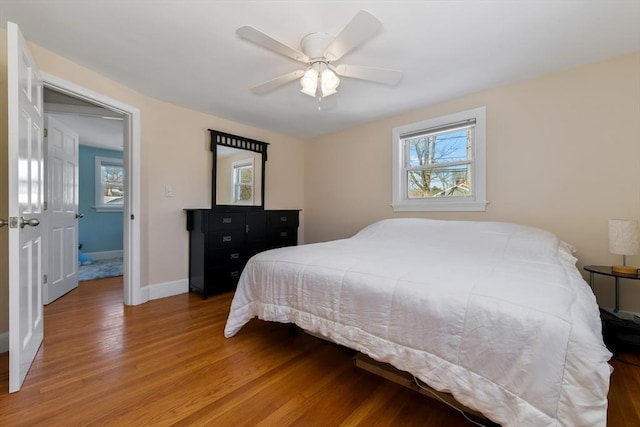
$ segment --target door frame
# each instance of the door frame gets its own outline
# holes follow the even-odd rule
[[[112,111],[123,116],[123,160],[125,167],[125,196],[123,214],[123,258],[124,270],[123,299],[125,305],[136,305],[147,301],[143,298],[140,283],[140,225],[141,221],[140,204],[140,160],[141,144],[140,109],[93,91],[43,71],[41,71],[44,86],[55,91],[86,101]]]

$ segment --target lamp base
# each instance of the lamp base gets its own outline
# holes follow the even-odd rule
[[[613,265],[612,268],[612,272],[633,275],[637,275],[638,273],[638,269],[637,267],[627,266],[617,265]]]

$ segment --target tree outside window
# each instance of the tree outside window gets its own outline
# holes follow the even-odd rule
[[[404,140],[408,151],[408,198],[448,197],[455,196],[468,196],[472,194],[471,177],[471,167],[472,157],[471,148],[472,128],[428,134]]]

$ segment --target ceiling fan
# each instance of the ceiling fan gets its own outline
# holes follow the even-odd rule
[[[325,97],[336,93],[340,80],[339,76],[370,81],[383,84],[394,85],[400,81],[403,75],[401,71],[381,68],[341,64],[335,66],[334,62],[375,35],[381,28],[381,23],[374,15],[361,9],[355,16],[342,30],[336,37],[323,33],[311,33],[301,39],[300,50],[293,48],[251,26],[244,26],[237,29],[236,33],[242,38],[263,47],[295,60],[306,64],[306,68],[302,70],[296,70],[260,84],[251,88],[252,92],[260,95],[265,94],[283,85],[298,79],[302,87],[302,93],[316,98],[320,101]]]

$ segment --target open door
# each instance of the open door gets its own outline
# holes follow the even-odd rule
[[[45,245],[43,234],[44,227],[40,223],[44,220],[43,209],[44,187],[43,155],[43,119],[42,108],[43,86],[39,71],[17,25],[8,21],[7,25],[8,51],[8,132],[9,248],[9,392],[19,391],[43,339],[43,306],[42,291]]]
[[[49,115],[45,115],[45,127],[46,131],[45,144],[46,152],[45,173],[47,194],[48,229],[46,230],[48,237],[48,275],[43,292],[45,305],[50,303],[74,289],[78,287],[78,220],[80,216],[78,212],[78,158],[79,138],[78,134]]]

